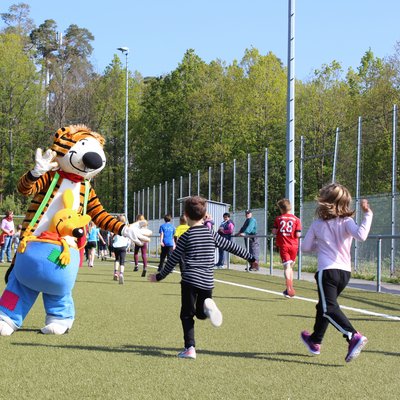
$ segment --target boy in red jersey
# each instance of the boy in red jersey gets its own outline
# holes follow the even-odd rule
[[[298,249],[298,239],[301,235],[301,222],[299,218],[290,213],[292,207],[290,201],[285,198],[278,201],[277,205],[280,210],[281,214],[280,216],[276,217],[272,231],[272,235],[276,235],[276,244],[279,250],[284,269],[284,273],[286,281],[286,290],[282,293],[287,297],[294,297],[295,293],[293,286],[293,266],[296,260]]]

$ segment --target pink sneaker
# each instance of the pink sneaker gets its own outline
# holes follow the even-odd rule
[[[359,356],[362,350],[366,345],[368,341],[368,339],[360,333],[358,332],[354,334],[353,334],[352,338],[349,343],[348,352],[345,359],[346,363],[351,361]]]
[[[317,344],[311,341],[310,336],[312,335],[307,331],[302,331],[301,334],[301,338],[303,342],[306,346],[308,350],[311,354],[318,355],[320,354],[320,344]]]
[[[196,359],[196,352],[195,347],[191,346],[178,354],[178,358]]]

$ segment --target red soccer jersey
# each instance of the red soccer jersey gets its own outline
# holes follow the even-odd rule
[[[276,228],[276,245],[279,247],[285,246],[290,247],[298,247],[298,239],[296,235],[297,232],[301,232],[301,222],[299,218],[292,214],[283,214],[275,218],[274,225],[275,230]]]

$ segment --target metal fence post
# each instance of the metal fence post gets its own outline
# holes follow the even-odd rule
[[[392,147],[392,182],[391,205],[391,235],[394,235],[396,231],[396,203],[397,181],[397,105],[393,105],[393,110]],[[390,266],[390,275],[393,276],[395,272],[395,246],[396,242],[393,238],[391,241]]]
[[[175,179],[172,179],[172,189],[171,187],[172,195],[172,219],[174,219],[175,213]]]
[[[145,190],[143,187],[142,192],[142,206],[141,213],[144,214],[145,212]],[[136,220],[136,216],[135,215],[133,216],[134,220]]]
[[[273,255],[274,239],[272,235],[270,237],[270,275],[273,275]]]
[[[211,200],[212,190],[212,184],[211,186],[212,179],[212,168],[211,165],[208,169],[208,200]]]
[[[184,177],[180,176],[180,182],[179,195],[182,200],[183,194],[183,178]],[[181,200],[180,205],[180,215],[182,215],[182,207],[183,205]]]
[[[359,220],[360,206],[359,208],[360,200],[360,189],[361,167],[361,146],[362,124],[361,115],[358,119],[357,143],[357,149],[356,172],[356,197],[355,195],[356,205],[355,209],[356,215],[356,223],[359,224]],[[358,269],[358,251],[359,247],[357,241],[354,241],[354,268],[356,272]]]
[[[251,207],[251,154],[248,154],[248,158],[247,177],[247,208],[250,209]]]
[[[156,192],[155,185],[153,185],[153,191],[152,208],[152,219],[154,219],[155,221],[156,217],[155,206]]]
[[[147,211],[146,216],[147,220],[149,219],[150,205],[150,189],[151,188],[147,187]]]
[[[200,170],[198,170],[197,173],[197,194],[199,197],[201,192],[200,188],[201,184],[200,174]]]
[[[232,209],[233,213],[236,213],[236,159],[234,159],[233,162],[233,192],[232,205]]]
[[[382,265],[381,260],[382,244],[382,240],[380,237],[377,241],[377,292],[381,292],[381,271]]]
[[[133,214],[135,217],[136,213],[136,192],[134,192],[133,197]]]
[[[300,157],[299,188],[299,217],[303,225],[303,214],[304,208],[303,197],[304,179],[303,181],[304,167],[304,147],[305,141],[304,136],[301,136],[300,145],[301,143],[300,150]],[[298,243],[299,244],[298,251],[298,279],[301,280],[302,266],[302,254],[301,245],[303,239],[299,238]]]
[[[161,213],[162,203],[161,205],[162,201],[162,185],[160,182],[159,187],[159,219],[161,219]]]
[[[264,263],[267,264],[267,246],[268,224],[268,148],[265,148],[264,172],[264,236],[265,234],[264,243]]]
[[[223,203],[223,194],[224,176],[224,163],[221,163],[220,166],[220,202]]]
[[[164,206],[165,214],[168,214],[168,192],[167,181],[165,181],[165,185],[164,200],[164,204],[165,202]]]
[[[333,159],[332,178],[332,183],[336,182],[336,170],[338,153],[339,135],[339,129],[337,126],[335,136],[334,159]]]

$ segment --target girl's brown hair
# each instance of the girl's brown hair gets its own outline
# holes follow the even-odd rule
[[[352,199],[349,190],[344,186],[337,183],[334,183],[327,185],[320,189],[319,194],[317,198],[317,203],[316,216],[324,220],[332,219],[338,217],[342,218],[349,217],[354,215],[354,210],[350,209],[350,204]]]
[[[143,214],[137,214],[136,219],[136,221],[141,221],[145,220],[145,218]]]
[[[143,214],[137,214],[136,218],[136,222],[144,221],[145,221],[145,224],[142,222],[141,226],[144,227],[142,226],[146,226],[148,225],[146,220]]]

